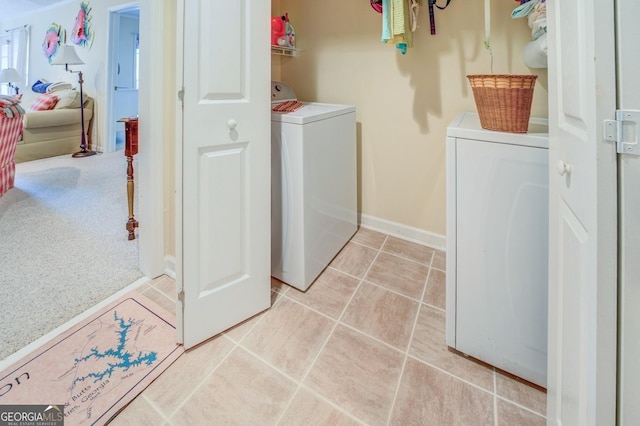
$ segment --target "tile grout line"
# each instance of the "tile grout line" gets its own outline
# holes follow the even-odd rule
[[[319,311],[312,307],[307,305],[303,302],[288,297],[288,300],[297,304],[309,310],[334,322],[357,333],[373,340],[378,343],[383,345],[388,348],[400,353],[404,353],[403,350],[390,344],[351,325],[343,322],[339,319],[333,318],[328,315],[324,313]],[[354,295],[359,287],[358,285],[354,291]],[[369,284],[369,282],[363,280],[362,282]]]
[[[145,393],[146,389],[141,392],[139,396],[152,407],[153,410],[160,415],[160,417],[164,420],[164,424],[173,424],[170,419],[170,418],[173,413],[171,413],[167,416],[164,411],[160,408],[156,402]],[[175,304],[176,302],[175,300],[170,298],[162,291],[156,287],[159,283],[159,282],[154,283],[155,279],[147,283],[148,288],[144,290],[143,294],[148,291],[152,291],[161,295],[160,297],[165,297]],[[127,406],[127,407],[137,398],[136,396]],[[175,279],[172,279],[174,284],[174,291],[175,289]],[[177,317],[177,310],[175,313]],[[167,369],[171,367],[171,364]],[[180,356],[184,355],[184,353]]]
[[[205,375],[198,385],[193,388],[191,392],[189,392],[182,402],[170,413],[168,417],[170,422],[172,423],[170,418],[180,411],[189,400],[219,368],[239,346],[236,342],[231,339],[223,334],[219,334],[216,338],[224,338],[230,341],[233,345],[233,347],[216,365],[207,375]]]
[[[287,295],[288,291],[272,291],[326,318],[337,322],[329,335],[330,338],[338,323],[339,324],[357,333],[367,337],[389,348],[402,353],[406,353],[396,347],[354,327],[345,323],[340,320],[360,287],[363,281],[370,284],[411,300],[418,302],[418,316],[423,305],[441,312],[446,312],[442,308],[432,305],[422,300],[427,288],[428,279],[432,269],[445,272],[436,267],[430,266],[435,258],[436,250],[432,252],[429,264],[417,262],[402,256],[384,251],[383,248],[389,237],[388,235],[378,249],[356,241],[350,241],[357,244],[377,251],[376,255],[372,260],[370,265],[364,273],[362,279],[329,265],[328,268],[345,275],[351,277],[360,281],[354,291],[342,312],[337,319],[321,312]],[[430,269],[427,275],[420,299],[416,299],[397,292],[393,290],[365,279],[366,275],[369,271],[380,253],[384,253],[422,265],[429,267]],[[414,359],[425,364],[467,384],[486,392],[491,392],[448,371],[440,368],[428,362],[411,355],[408,356]],[[238,342],[228,337],[232,341],[239,344],[251,331],[258,323],[257,321],[246,334]],[[411,335],[410,342],[412,341],[416,323],[415,321]],[[306,377],[311,369],[310,366],[304,377]],[[258,356],[263,361],[270,365],[270,363]],[[495,371],[492,374],[495,382]],[[507,401],[515,403],[516,402],[503,398]],[[323,345],[319,352],[320,353],[325,345]],[[314,358],[312,364],[316,363]],[[540,414],[533,411],[532,412],[539,415]],[[240,345],[245,350],[244,346]]]
[[[295,397],[303,386],[303,382],[305,381],[320,355],[326,346],[334,332],[339,322],[339,320],[342,316],[362,283],[362,279],[359,279],[359,282],[349,300],[338,317],[338,318],[332,318],[301,302],[285,295],[283,296],[291,301],[300,305],[306,309],[332,320],[333,324],[331,329],[315,356],[306,369],[298,382],[297,380],[297,388],[288,402],[285,408],[277,420],[276,425],[280,423],[282,419],[289,409]],[[344,412],[341,408],[340,412]]]
[[[276,298],[276,299],[269,308],[262,312],[256,315],[261,315],[256,320],[254,324],[250,327],[242,337],[236,341],[236,340],[228,335],[228,330],[221,332],[221,334],[225,335],[228,339],[240,345],[243,340],[262,322],[265,316],[272,309],[278,304],[280,303],[281,298]],[[271,292],[282,297],[286,297],[285,292],[274,291],[272,288]],[[252,317],[244,321],[249,321]]]
[[[389,425],[395,408],[395,406],[405,370],[410,348],[413,341],[415,331],[422,307],[419,301],[411,331],[404,353],[404,358],[392,400],[387,417],[386,424]],[[424,298],[431,270],[429,265],[429,270],[425,279],[420,300]],[[433,260],[433,253],[432,258]]]
[[[304,382],[312,370],[331,337],[332,337],[337,327],[341,323],[340,319],[342,318],[362,284],[364,278],[367,274],[380,253],[379,249],[367,269],[363,274],[362,278],[359,278],[359,281],[351,296],[345,305],[337,319],[336,319],[330,332],[327,336],[314,358],[304,373],[294,394],[294,396],[298,393]],[[294,398],[292,397],[276,423],[277,424],[279,423],[289,408]],[[313,311],[318,312],[313,309],[300,302],[294,301]],[[386,242],[388,237],[384,237]],[[342,408],[340,411],[344,411],[346,413]]]
[[[404,354],[406,351],[390,344],[351,325],[344,322],[341,319],[347,307],[348,307],[357,291],[363,283],[377,287],[399,296],[403,297],[414,302],[418,305],[418,311],[422,305],[444,312],[443,308],[440,308],[391,290],[383,286],[373,283],[362,278],[353,293],[342,312],[338,318],[334,318],[324,313],[319,311],[303,302],[291,297],[284,295],[287,299],[308,309],[317,314],[333,321],[335,321],[344,327],[369,338],[382,345],[397,352]],[[422,296],[426,290],[426,283],[422,291]],[[428,281],[429,274],[428,272],[424,282]],[[367,270],[368,273],[369,268]]]
[[[385,235],[385,239],[384,240],[381,244],[379,248],[369,245],[367,243],[356,240],[353,240],[353,236],[348,242],[348,243],[352,243],[378,251],[381,251],[382,248],[388,237],[388,236]]]
[[[396,295],[401,296],[415,302],[420,304],[424,302],[421,299],[412,297],[402,293],[398,292],[397,290],[391,289],[381,284],[376,283],[369,280],[367,280],[363,279],[362,281],[366,282],[366,283],[390,292]],[[423,297],[423,293],[422,291],[422,295]],[[428,277],[428,272],[427,275]]]
[[[169,300],[173,303],[175,304],[176,302],[175,298],[172,298],[170,297],[162,291],[155,287],[156,286],[151,286],[151,290],[152,290],[161,295],[161,297],[165,298]],[[177,313],[176,314],[177,316]]]
[[[167,416],[162,416],[172,425],[171,417],[175,415],[188,401],[220,367],[238,347],[244,349],[239,342],[243,340],[263,319],[264,315],[261,315],[255,323],[245,334],[241,339],[237,342],[226,334],[227,333],[223,332],[209,340],[220,338],[223,338],[229,341],[233,346],[229,351],[206,376],[204,376],[198,385],[193,388],[176,408]],[[279,302],[276,298],[276,302],[272,306]],[[270,292],[274,292],[271,288]],[[208,342],[204,342],[205,345]]]
[[[424,360],[419,358],[412,354],[408,354],[408,357],[412,359],[428,366],[434,369],[466,384],[484,392],[490,395],[494,394],[492,390],[484,388],[481,386],[465,379],[455,374],[436,365]]]
[[[421,301],[421,304],[445,314],[446,316],[446,310],[437,306],[431,304],[424,301]]]
[[[432,262],[435,255],[436,249],[427,246],[423,246],[432,250],[431,256],[431,260],[427,263],[418,261],[405,256],[401,254],[383,250],[385,244],[388,240],[390,236],[387,235],[384,241],[379,249],[376,248],[357,241],[350,240],[349,243],[357,244],[357,245],[384,253],[419,265],[430,267]],[[435,269],[445,272],[445,271],[441,269],[436,267]],[[409,242],[411,241],[405,240],[400,240],[403,241]]]
[[[161,411],[156,403],[144,393],[144,391],[139,395],[141,396],[143,401],[150,405],[153,410],[163,419],[165,423],[170,422],[170,419],[163,414],[165,413]],[[136,396],[125,408],[129,407],[137,398]],[[118,413],[116,417],[118,417],[125,410],[122,410],[122,411]]]
[[[275,425],[281,424],[282,419],[289,409],[292,401],[299,393],[301,389],[306,391],[310,393],[314,396],[330,406],[340,413],[344,415],[350,419],[360,424],[366,426],[370,425],[361,419],[350,413],[335,403],[319,393],[305,385],[300,383],[297,388],[292,399],[276,422]]]
[[[539,413],[516,402],[497,394],[497,381],[495,368],[492,369],[493,388],[492,392],[414,356],[409,354],[420,314],[426,306],[441,312],[446,312],[441,308],[427,303],[423,300],[427,289],[428,279],[433,269],[447,273],[439,268],[431,266],[435,257],[435,248],[432,253],[430,264],[425,264],[382,250],[390,236],[386,236],[380,248],[376,249],[365,244],[353,241],[355,243],[377,252],[361,279],[330,266],[327,267],[340,273],[358,280],[358,284],[337,319],[324,314],[286,294],[291,289],[287,287],[285,291],[271,291],[281,297],[274,302],[273,307],[280,303],[281,299],[285,298],[333,321],[333,327],[299,382],[281,371],[269,362],[244,347],[241,343],[263,319],[262,317],[254,324],[250,328],[237,342],[223,332],[220,337],[226,337],[234,346],[202,381],[167,418],[147,397],[142,398],[169,424],[173,424],[170,418],[177,413],[204,383],[226,360],[239,347],[258,359],[293,382],[297,387],[278,419],[276,424],[280,423],[291,406],[294,399],[301,393],[302,388],[348,417],[360,423],[364,423],[364,420],[359,419],[352,414],[303,383],[306,379],[339,325],[358,333],[399,352],[404,354],[404,359],[392,401],[387,418],[387,425],[390,422],[396,402],[407,361],[410,358],[446,374],[469,385],[493,396],[494,416],[494,422],[497,426],[498,419],[497,406],[499,400],[503,400],[540,417],[546,418]],[[361,287],[363,282],[373,285],[418,303],[418,307],[407,346],[405,352],[341,321],[350,304]],[[364,279],[380,255],[381,252],[422,265],[429,267],[420,299],[415,299]],[[152,288],[171,300],[165,293],[152,286]]]
[[[360,281],[364,281],[368,284],[378,287],[393,293],[397,295],[402,296],[416,302],[421,303],[425,303],[423,300],[401,293],[396,290],[388,288],[381,284],[376,283],[372,281],[365,279],[365,277],[361,278],[355,276],[336,268],[337,267],[329,266],[328,269],[335,271],[348,277],[356,279]],[[422,265],[430,268],[428,265]],[[444,311],[442,308],[436,308]],[[374,257],[374,261],[375,259],[378,257]],[[386,254],[386,252],[382,252]]]
[[[540,413],[531,408],[525,406],[520,403],[517,402],[496,394],[496,399],[499,400],[504,401],[511,404],[532,414],[534,414],[545,419],[546,419],[546,415]]]
[[[494,422],[494,426],[498,426],[498,419],[497,398],[497,380],[495,368],[492,369],[493,387],[493,402]]]
[[[282,419],[291,405],[291,404],[301,389],[303,389],[310,392],[342,413],[351,418],[359,423],[366,424],[361,420],[349,413],[339,406],[314,390],[303,384],[303,380],[307,377],[305,376],[301,379],[297,379],[273,364],[252,350],[246,347],[241,344],[237,344],[237,347],[243,350],[264,364],[269,368],[275,371],[282,376],[296,385],[297,387],[275,424],[280,423]],[[332,321],[336,322],[338,321],[334,320]]]

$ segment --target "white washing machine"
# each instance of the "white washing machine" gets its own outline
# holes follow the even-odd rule
[[[460,113],[447,128],[447,258],[446,301],[446,343],[453,348],[541,386],[546,387],[547,354],[548,232],[548,135],[546,119],[531,119],[527,135],[483,130],[477,113]]]
[[[272,146],[272,165],[271,272],[272,276],[303,291],[308,288],[357,230],[357,202],[356,123],[354,106],[303,102],[303,107],[293,112],[272,112],[271,140]],[[286,83],[274,81],[272,85],[272,106],[297,99],[292,89]]]

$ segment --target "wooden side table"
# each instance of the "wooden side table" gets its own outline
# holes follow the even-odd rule
[[[135,229],[139,226],[138,222],[134,217],[133,208],[134,210],[134,177],[133,158],[138,152],[138,118],[122,118],[117,121],[125,123],[125,154],[127,162],[127,185],[128,207],[128,220],[126,224],[126,228],[128,232],[128,240],[135,240]]]

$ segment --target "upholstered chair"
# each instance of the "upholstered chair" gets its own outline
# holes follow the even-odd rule
[[[0,96],[0,196],[10,189],[14,187],[15,171],[15,164],[14,157],[18,141],[22,130],[24,110],[19,106],[20,100],[18,97],[10,97]]]

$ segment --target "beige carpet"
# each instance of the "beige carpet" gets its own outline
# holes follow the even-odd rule
[[[137,240],[128,241],[125,226],[128,215],[126,196],[126,161],[122,151],[84,158],[73,158],[69,155],[17,164],[15,187],[0,197],[0,299],[3,303],[0,313],[0,360],[6,357],[122,289],[142,276],[138,269]]]
[[[55,405],[64,411],[64,423],[70,425],[104,424],[122,409],[180,356],[184,350],[176,344],[175,316],[138,293],[132,292],[72,328],[33,353],[22,359],[0,373],[0,405],[34,404],[41,405]]]

